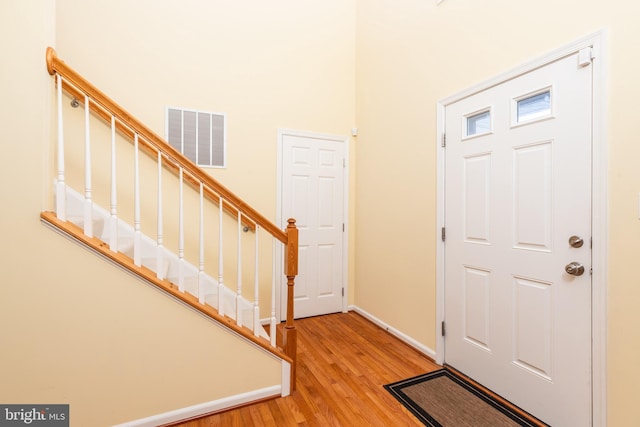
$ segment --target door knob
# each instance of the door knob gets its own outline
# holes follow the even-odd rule
[[[568,274],[576,276],[580,276],[584,273],[584,269],[583,265],[577,262],[571,262],[565,266],[565,270]]]

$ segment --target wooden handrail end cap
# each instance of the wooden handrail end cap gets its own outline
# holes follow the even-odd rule
[[[46,56],[47,70],[50,75],[54,75],[55,73],[53,66],[54,61],[57,57],[55,49],[49,46],[46,50]]]

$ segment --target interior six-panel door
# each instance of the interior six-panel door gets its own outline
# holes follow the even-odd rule
[[[294,314],[296,318],[339,312],[343,310],[343,241],[344,225],[343,214],[345,141],[301,134],[282,134],[282,211],[284,220],[291,217],[296,219],[299,232],[299,274],[296,278],[294,290]]]
[[[591,65],[579,63],[577,53],[446,106],[445,242],[445,362],[548,423],[559,426],[591,426],[591,124],[592,118]]]

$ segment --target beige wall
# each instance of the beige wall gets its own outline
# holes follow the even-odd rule
[[[45,46],[52,45],[66,61],[162,134],[165,104],[227,112],[229,119],[229,163],[235,167],[215,172],[272,219],[275,215],[275,146],[278,126],[346,135],[354,120],[354,3],[333,2],[310,9],[290,0],[273,9],[260,2],[239,3],[199,1],[169,2],[14,0],[0,3],[0,25],[5,61],[0,73],[3,125],[0,132],[5,163],[0,173],[3,202],[1,256],[3,283],[0,300],[0,403],[70,403],[73,425],[111,425],[278,384],[281,378],[280,362],[43,226],[37,217],[42,210],[51,208],[50,186],[53,158],[49,142],[55,126],[50,123],[53,85],[44,63]]]
[[[240,392],[226,388],[234,372],[213,368],[214,383],[195,387],[196,369],[208,358],[225,363],[213,340],[200,343],[199,336],[214,336],[234,347],[240,344],[199,317],[41,226],[36,215],[47,206],[50,159],[47,146],[49,106],[41,97],[52,89],[43,62],[45,45],[54,45],[61,57],[162,135],[165,104],[228,113],[229,169],[211,172],[270,218],[275,218],[276,132],[279,127],[346,135],[355,124],[360,130],[352,145],[350,301],[429,347],[435,348],[436,102],[441,99],[595,31],[608,29],[607,110],[609,159],[608,390],[609,426],[636,426],[635,385],[640,379],[639,281],[634,269],[640,249],[638,207],[640,146],[634,142],[635,101],[640,93],[637,75],[640,6],[631,1],[544,1],[538,2],[447,0],[437,7],[435,0],[386,0],[306,2],[214,1],[157,2],[151,1],[16,0],[1,3],[3,53],[16,63],[2,68],[3,117],[12,119],[0,129],[6,161],[0,176],[4,201],[2,228],[3,287],[0,308],[2,334],[0,401],[72,402],[74,420],[85,421],[107,401],[124,409],[104,420],[112,423]],[[267,373],[254,385],[271,384],[276,370],[271,359],[249,353],[241,364],[265,365]],[[143,390],[157,392],[157,399],[136,400]],[[201,354],[181,364],[185,353]],[[161,384],[172,385],[166,398]],[[202,345],[198,352],[184,351]]]
[[[164,136],[164,110],[167,105],[227,113],[227,169],[209,169],[211,174],[272,221],[276,219],[276,182],[277,130],[281,128],[348,136],[355,120],[355,1],[301,2],[297,0],[266,2],[257,0],[229,1],[190,0],[178,2],[146,0],[132,2],[125,0],[110,1],[107,7],[103,1],[57,0],[57,54],[158,134]],[[351,166],[351,193],[355,187],[355,160]],[[350,209],[350,222],[354,220],[353,197]],[[349,277],[354,284],[354,270],[351,266]],[[353,267],[354,252],[352,248],[349,256]],[[351,144],[353,159],[356,144]],[[104,33],[94,28],[105,28]]]
[[[609,195],[608,354],[608,419],[611,426],[638,426],[640,418],[634,408],[637,394],[634,390],[640,377],[637,361],[640,356],[640,310],[640,280],[634,268],[640,251],[640,222],[638,218],[638,193],[640,189],[640,145],[634,140],[636,104],[639,95],[637,42],[640,38],[640,8],[635,1],[541,1],[537,2],[446,0],[437,7],[435,1],[366,0],[358,2],[357,28],[357,123],[360,130],[358,145],[356,271],[357,283],[355,303],[430,347],[435,349],[435,249],[437,238],[435,227],[436,209],[436,104],[439,100],[601,29],[608,29],[607,106],[609,161]]]
[[[270,218],[275,218],[277,128],[287,128],[348,136],[355,118],[354,91],[355,67],[355,1],[302,2],[295,0],[271,2],[258,1],[188,0],[179,2],[148,0],[135,1],[119,0],[107,2],[92,0],[57,0],[57,52],[63,59],[160,135],[164,136],[164,110],[167,105],[226,113],[228,128],[228,169],[211,169],[212,174]]]

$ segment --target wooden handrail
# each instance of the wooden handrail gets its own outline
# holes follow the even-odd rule
[[[58,73],[63,77],[63,88],[80,102],[84,100],[85,94],[91,99],[92,103],[100,107],[94,111],[104,119],[110,122],[112,114],[116,119],[116,125],[119,131],[132,138],[137,133],[142,146],[146,146],[156,152],[161,151],[166,158],[176,169],[181,168],[187,172],[187,179],[193,184],[199,185],[199,181],[226,201],[225,206],[230,205],[242,213],[242,216],[250,220],[250,225],[256,224],[271,234],[286,245],[288,236],[282,230],[220,183],[199,168],[190,160],[170,145],[140,121],[130,114],[78,73],[57,57],[55,50],[49,46],[46,53],[47,69],[50,75]],[[208,196],[215,201],[215,195],[209,191]]]

